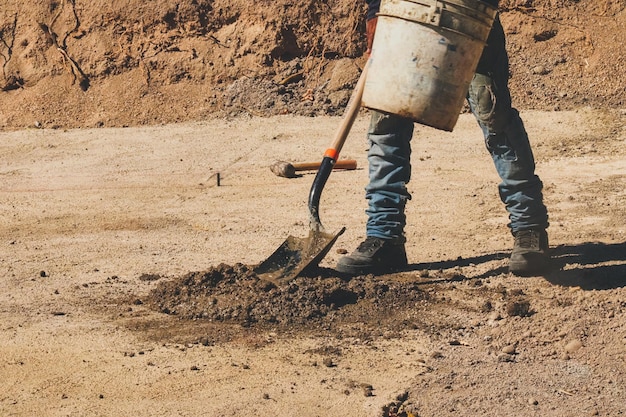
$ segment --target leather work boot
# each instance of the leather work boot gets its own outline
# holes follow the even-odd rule
[[[543,230],[522,230],[514,233],[515,239],[509,265],[509,271],[516,275],[526,276],[536,274],[546,270],[550,261],[547,231]]]
[[[404,239],[383,239],[375,237],[367,237],[357,248],[352,254],[343,257],[337,262],[336,270],[342,273],[353,275],[363,275],[371,273],[378,274],[393,272],[405,268],[408,264],[404,242]]]

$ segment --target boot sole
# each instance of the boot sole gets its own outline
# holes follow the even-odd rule
[[[337,264],[335,270],[343,274],[346,274],[354,276],[372,274],[377,275],[381,275],[400,272],[407,269],[408,263],[401,266],[354,266]]]
[[[538,275],[546,272],[549,268],[550,262],[550,258],[542,258],[540,259],[535,259],[531,261],[509,262],[509,272],[515,275],[520,276],[527,276]]]

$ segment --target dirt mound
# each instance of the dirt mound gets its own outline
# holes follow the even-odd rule
[[[379,328],[398,328],[398,316],[428,298],[415,282],[402,282],[379,279],[372,276],[347,281],[331,276],[298,278],[285,285],[278,286],[259,279],[251,269],[241,264],[231,266],[222,264],[204,271],[189,273],[177,278],[161,282],[150,294],[145,303],[158,311],[185,319],[203,320],[236,324],[246,327],[256,326],[262,328],[269,325],[283,328],[298,327],[305,324],[311,330],[319,330],[352,323],[368,323]]]
[[[307,1],[294,3],[286,1],[252,3],[242,0],[202,0],[182,3],[171,0],[79,3],[74,0],[26,1],[9,0],[0,12],[0,61],[2,68],[0,79],[0,128],[114,126],[164,123],[204,119],[214,115],[230,115],[244,112],[261,116],[290,113],[309,115],[336,114],[345,104],[364,61],[364,3],[347,0],[332,2]],[[512,76],[511,85],[518,107],[544,109],[570,109],[582,105],[624,107],[625,63],[626,1],[514,0],[501,3],[503,25],[508,34]]]

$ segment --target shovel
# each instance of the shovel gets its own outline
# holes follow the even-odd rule
[[[317,266],[326,255],[341,234],[346,230],[344,226],[335,234],[326,232],[319,218],[319,206],[321,194],[337,160],[344,143],[360,109],[368,64],[367,63],[362,72],[354,90],[340,126],[331,145],[326,151],[310,190],[308,202],[310,228],[308,237],[304,238],[288,237],[271,256],[257,266],[254,271],[260,279],[270,281],[278,285],[287,283],[295,278],[307,268]]]

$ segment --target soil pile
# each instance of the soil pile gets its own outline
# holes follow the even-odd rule
[[[384,324],[384,328],[398,328],[396,313],[413,308],[427,296],[419,290],[417,282],[404,283],[378,279],[372,276],[362,279],[345,281],[332,276],[325,276],[298,278],[285,285],[277,286],[267,281],[260,280],[250,268],[240,264],[232,266],[222,264],[202,272],[193,272],[171,280],[161,282],[150,294],[147,304],[159,311],[186,319],[204,319],[208,321],[238,324],[245,327],[280,327],[284,329],[305,325],[308,329],[327,330],[334,326],[349,323],[366,323],[378,327]]]
[[[280,1],[251,3],[243,0],[203,0],[181,3],[172,0],[80,3],[74,0],[26,1],[9,0],[0,12],[0,109],[0,128],[122,126],[200,120],[211,116],[245,113],[261,116],[292,113],[311,116],[341,112],[364,62],[364,3],[351,0],[290,2]],[[626,40],[626,1],[514,0],[501,2],[503,24],[507,33],[511,59],[512,89],[518,107],[541,109],[572,109],[581,105],[623,107],[626,55],[621,47]]]

